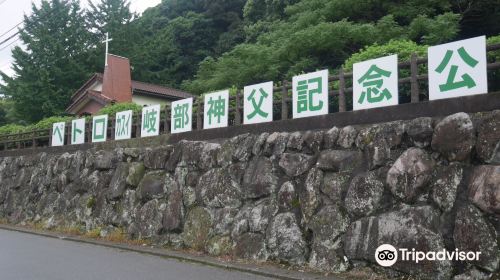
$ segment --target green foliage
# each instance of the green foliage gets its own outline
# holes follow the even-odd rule
[[[450,41],[454,39],[457,35],[459,30],[459,22],[461,19],[460,15],[452,13],[446,13],[436,16],[434,19],[424,15],[420,15],[412,21],[409,27],[410,29],[408,37],[413,40],[425,44],[433,45]]]
[[[11,100],[4,98],[0,98],[0,126],[8,124],[12,124],[15,123],[15,113],[13,109],[13,105],[11,101]]]
[[[63,122],[68,122],[75,118],[67,116],[66,117],[62,117],[54,116],[55,117],[51,117],[43,119],[35,124],[26,127],[27,131],[31,130],[35,130],[48,129],[52,128],[54,123]]]
[[[64,110],[72,94],[85,80],[90,72],[87,63],[89,40],[89,34],[86,29],[85,22],[78,2],[74,1],[53,0],[51,1],[43,1],[39,7],[32,5],[32,15],[24,18],[24,28],[20,30],[20,37],[26,48],[15,47],[12,53],[15,63],[13,68],[16,75],[12,78],[2,75],[3,80],[7,83],[3,88],[8,96],[12,99],[14,107],[19,118],[28,122],[34,122],[46,117],[61,114]]]
[[[0,135],[7,135],[11,134],[20,133],[25,131],[25,127],[21,125],[11,124],[7,124],[9,125],[0,126]]]
[[[139,40],[141,36],[140,30],[137,29],[136,26],[131,24],[134,16],[130,11],[130,1],[126,0],[101,0],[89,2],[89,9],[84,12],[85,20],[91,35],[89,42],[93,47],[89,49],[89,62],[92,66],[93,72],[103,71],[104,62],[105,46],[102,42],[105,38],[107,32],[112,40],[109,45],[109,53],[127,57],[135,58],[134,54],[139,51],[138,46],[135,42]]]
[[[500,61],[500,50],[495,50],[497,51],[489,52],[488,55],[488,60],[492,62],[495,61]],[[496,44],[500,44],[500,35],[496,35],[498,36],[494,36],[487,38],[487,44],[490,45]]]
[[[96,203],[96,198],[93,196],[92,196],[88,198],[86,206],[91,209],[95,207]]]
[[[228,87],[234,85],[241,87],[247,84],[269,80],[289,79],[295,74],[323,69],[337,69],[353,53],[373,44],[384,45],[392,40],[405,41],[413,40],[422,43],[436,43],[449,41],[458,35],[460,15],[447,11],[451,6],[438,0],[425,4],[418,4],[415,0],[403,5],[398,1],[372,1],[322,0],[300,0],[284,8],[284,14],[276,20],[254,7],[267,5],[270,1],[255,0],[246,2],[245,15],[249,23],[245,29],[247,36],[247,42],[236,46],[230,51],[219,57],[209,57],[201,62],[195,79],[183,82],[183,87],[195,93],[199,93]],[[413,14],[421,7],[422,14]],[[404,55],[404,44],[399,51]],[[406,8],[410,14],[403,14]],[[391,51],[390,44],[386,51]],[[396,10],[395,15],[389,13]]]
[[[335,72],[343,63],[350,64],[361,59],[398,53],[403,61],[413,49],[422,55],[423,46],[482,35],[496,35],[500,33],[498,1],[400,0],[203,0],[163,0],[158,6],[148,9],[140,17],[130,12],[130,0],[100,0],[92,2],[88,11],[82,11],[77,1],[59,0],[43,0],[38,7],[34,6],[32,15],[26,17],[20,37],[27,49],[14,48],[15,76],[11,78],[1,75],[6,84],[0,88],[12,102],[11,107],[0,105],[0,123],[33,123],[50,116],[63,114],[71,96],[93,72],[103,72],[104,46],[101,42],[105,32],[109,32],[113,40],[110,44],[110,52],[131,59],[133,79],[141,81],[183,88],[196,94],[269,80],[280,81],[301,73],[327,68]]]
[[[494,71],[490,71],[488,77],[489,89],[493,91],[499,91],[500,89],[500,69],[498,69]],[[497,51],[488,52],[487,54],[487,58],[488,62],[496,62],[500,61],[500,50],[495,50]],[[499,35],[487,38],[487,44],[500,44],[500,35]]]
[[[124,111],[131,110],[135,113],[141,112],[141,111],[143,107],[137,104],[133,103],[115,103],[117,104],[108,105],[100,110],[96,115],[102,115],[106,114],[110,116],[111,117],[115,117],[116,113]]]
[[[418,45],[412,41],[404,40],[393,40],[383,45],[375,44],[367,47],[354,54],[348,59],[344,62],[343,68],[347,71],[352,71],[353,64],[355,63],[385,56],[397,54],[399,62],[410,61],[412,53],[416,53],[420,57],[425,57],[427,53],[428,46],[422,45]]]

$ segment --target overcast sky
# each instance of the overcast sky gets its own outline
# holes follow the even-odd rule
[[[3,34],[23,20],[23,14],[31,14],[31,3],[39,4],[42,0],[0,0],[0,42],[2,42],[13,34],[17,32],[17,28],[4,35]],[[12,62],[11,51],[12,48],[19,44],[19,41],[14,42],[17,37],[0,46],[0,70],[9,75],[13,73],[10,67]],[[150,7],[155,6],[161,2],[161,0],[130,0],[131,4],[131,10],[140,13]],[[82,7],[86,7],[88,4],[88,0],[80,0]],[[97,3],[99,0],[92,0],[93,3]],[[10,43],[14,43],[12,45],[8,46]]]

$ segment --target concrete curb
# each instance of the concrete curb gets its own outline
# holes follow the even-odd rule
[[[115,243],[104,241],[71,236],[67,236],[55,233],[47,232],[41,232],[29,229],[13,226],[1,224],[0,229],[51,238],[99,246],[139,253],[151,255],[164,258],[193,263],[229,270],[242,272],[276,279],[289,280],[306,280],[304,279],[321,280],[325,279],[334,280],[343,280],[340,278],[333,278],[313,273],[288,270],[272,266],[268,264],[259,264],[259,268],[254,264],[241,264],[225,262],[212,257],[204,256],[195,256],[185,253],[156,248],[135,246],[131,245]]]

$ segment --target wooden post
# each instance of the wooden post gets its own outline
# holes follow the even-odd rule
[[[239,91],[236,92],[235,104],[236,102],[235,113],[235,125],[240,125],[241,123],[241,113],[240,100],[240,96],[241,92]]]
[[[418,60],[416,53],[412,53],[411,58],[410,66],[411,74],[411,103],[415,103],[419,102],[419,95],[418,74],[418,69],[417,58]]]
[[[288,119],[288,105],[287,100],[288,102],[288,96],[287,81],[285,80],[283,80],[282,85],[282,102],[281,107],[282,105],[281,112],[281,119],[284,120]]]
[[[199,97],[195,100],[197,100],[197,130],[202,130],[203,127],[202,122],[202,100],[201,102],[202,98],[203,97]]]
[[[86,133],[87,143],[92,143],[92,118],[88,123],[86,119],[85,125]]]
[[[346,111],[346,107],[345,88],[345,83],[344,70],[341,68],[339,71],[339,99],[338,97],[339,105],[339,112],[344,112]]]
[[[115,135],[116,119],[116,114],[114,119],[109,119],[111,120],[109,128],[109,140],[115,140]]]
[[[136,120],[137,118],[136,129],[136,138],[140,138],[141,136],[141,129],[142,119],[142,115],[139,111],[137,114]]]
[[[32,147],[35,148],[37,147],[36,138],[36,131],[33,131],[32,134]]]
[[[50,147],[52,144],[52,138],[53,128],[49,128],[49,139],[48,146]]]
[[[165,110],[165,114],[164,129],[164,133],[167,134],[171,131],[169,128],[169,122],[170,118],[169,109],[169,104],[166,104],[164,110]]]
[[[66,145],[70,145],[71,143],[71,126],[70,124],[72,123],[66,123],[66,127],[65,131],[66,135],[66,141],[67,141]]]

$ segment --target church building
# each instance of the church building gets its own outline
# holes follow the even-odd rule
[[[78,90],[72,95],[70,103],[66,110],[66,113],[79,116],[96,114],[102,108],[108,104],[132,102],[144,106],[154,105],[159,104],[164,105],[177,100],[193,97],[192,94],[179,90],[167,87],[131,80],[130,64],[129,59],[110,54],[107,54],[107,59],[104,74],[96,73]]]

